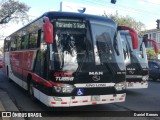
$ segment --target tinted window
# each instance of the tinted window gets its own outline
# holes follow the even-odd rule
[[[152,63],[150,62],[148,62],[148,63],[148,64],[150,68]]]
[[[12,38],[11,41],[12,39],[11,44],[11,51],[17,50],[16,49],[16,40]]]
[[[4,44],[4,51],[6,52],[10,50],[10,41],[5,41]]]
[[[30,36],[29,44],[29,48],[37,48],[37,42],[38,34],[38,30],[37,32],[31,33]]]
[[[21,48],[21,37],[17,37],[17,50],[20,50]]]
[[[28,43],[29,35],[24,35],[26,36],[22,36],[22,41],[21,39],[22,44],[21,45],[21,49],[28,49]]]
[[[112,46],[112,40],[114,36],[114,34],[115,32],[113,27],[109,26],[107,26],[109,25],[101,22],[97,22],[93,21],[91,24],[92,32],[93,41],[94,49],[95,58],[95,62],[97,65],[107,61],[108,62],[112,62],[116,61],[114,59],[114,54]]]

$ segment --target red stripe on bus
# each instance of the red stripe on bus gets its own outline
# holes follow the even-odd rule
[[[123,98],[119,98],[119,100],[123,100]]]
[[[83,102],[88,102],[88,100],[83,100]]]
[[[56,102],[51,102],[51,104],[56,104]]]
[[[61,104],[67,104],[67,102],[61,102]]]
[[[92,104],[97,104],[97,102],[92,102]]]
[[[110,101],[114,101],[114,99],[110,99]]]
[[[78,101],[72,101],[72,103],[78,103]]]
[[[108,101],[106,99],[102,99],[102,101]]]
[[[37,75],[36,74],[32,74],[32,80],[40,84],[44,85],[48,87],[52,87],[52,85],[49,81],[45,80]]]

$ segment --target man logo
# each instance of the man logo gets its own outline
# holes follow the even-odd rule
[[[103,75],[103,72],[89,72],[89,75]]]
[[[130,70],[129,72],[130,74],[134,74],[134,71]]]
[[[100,76],[96,75],[95,75],[91,78],[95,81],[99,81],[100,80]]]

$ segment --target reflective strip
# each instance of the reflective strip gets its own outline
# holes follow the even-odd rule
[[[110,101],[114,101],[114,99],[110,99]]]
[[[114,83],[87,83],[85,84],[74,84],[74,86],[76,86],[78,88],[83,88],[81,87],[86,88],[100,87],[112,87],[116,84]]]
[[[108,101],[106,99],[102,99],[102,101]]]
[[[83,100],[83,102],[88,102],[88,100]]]
[[[78,101],[72,101],[72,103],[78,103]]]
[[[56,104],[56,102],[51,102],[51,104]]]
[[[61,102],[61,104],[67,104],[67,102]]]
[[[124,99],[123,98],[119,98],[120,101]]]
[[[92,104],[97,104],[97,102],[92,102]]]

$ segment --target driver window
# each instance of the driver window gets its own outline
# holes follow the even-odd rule
[[[124,58],[126,59],[129,58],[129,50],[128,46],[126,42],[127,42],[125,35],[121,35],[122,43],[123,50],[124,54]]]
[[[36,59],[35,72],[40,76],[43,78],[47,78],[47,71],[46,73],[47,67],[47,63],[46,65],[47,61],[46,63],[47,59],[47,45],[44,41],[43,36],[43,34],[40,34],[40,31],[39,33],[40,35],[38,36],[42,36],[37,38],[40,39],[41,39],[40,48],[37,52],[38,52],[37,55]]]

